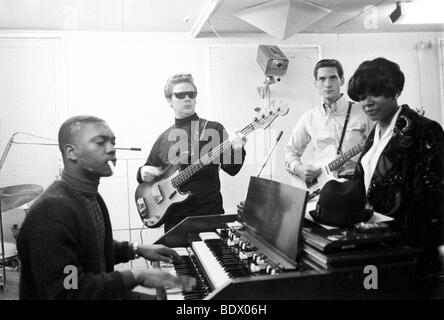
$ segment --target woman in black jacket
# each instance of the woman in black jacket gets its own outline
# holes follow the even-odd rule
[[[408,244],[420,249],[418,272],[421,298],[430,296],[432,288],[438,284],[443,275],[442,254],[444,239],[443,215],[444,209],[443,203],[444,141],[443,129],[438,123],[420,115],[407,105],[398,105],[397,99],[403,90],[405,78],[398,64],[383,58],[378,58],[371,61],[362,62],[349,81],[348,92],[351,99],[359,102],[369,118],[377,123],[367,140],[355,172],[355,178],[364,181],[367,201],[375,211],[394,217],[392,227],[402,232]]]

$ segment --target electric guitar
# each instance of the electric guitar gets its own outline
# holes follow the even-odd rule
[[[321,174],[315,179],[308,181],[309,180],[304,180],[295,174],[290,172],[290,177],[291,185],[298,188],[309,191],[310,192],[314,192],[319,189],[322,189],[325,184],[329,181],[334,179],[339,181],[343,181],[346,179],[339,179],[335,171],[341,167],[345,163],[350,159],[360,153],[363,149],[365,143],[365,139],[363,142],[357,145],[343,153],[335,159],[331,161],[332,157],[327,157],[320,160],[313,165],[321,168]],[[326,153],[328,153],[330,149],[326,149]]]
[[[150,182],[144,182],[140,183],[135,192],[135,198],[136,204],[140,217],[145,225],[150,228],[155,228],[162,225],[166,217],[176,203],[180,203],[186,200],[191,196],[191,192],[182,193],[179,188],[192,177],[196,173],[206,165],[210,164],[216,159],[225,151],[231,147],[231,141],[228,139],[207,153],[198,160],[183,170],[178,170],[180,165],[169,165],[164,171],[162,176]],[[277,117],[286,115],[289,110],[287,105],[282,106],[274,106],[265,114],[261,114],[261,116],[255,117],[253,121],[240,131],[245,136],[259,128],[267,128]]]

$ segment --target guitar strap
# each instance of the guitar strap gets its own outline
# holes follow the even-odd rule
[[[208,123],[208,120],[203,119],[199,119],[199,127],[200,133],[199,140],[202,140],[204,136],[205,131],[207,123]]]
[[[208,120],[202,119],[200,117],[198,121],[199,123],[198,127],[197,124],[194,129],[193,137],[195,142],[202,140],[204,136],[205,131]]]
[[[350,116],[351,109],[353,102],[350,101],[349,104],[347,112],[345,119],[343,128],[339,144],[337,152],[337,155],[340,155],[342,147],[342,145],[346,130]]]
[[[208,120],[203,119],[199,118],[198,121],[198,125],[194,125],[193,132],[193,138],[191,142],[191,155],[194,156],[199,153],[199,142],[203,139],[206,127]]]

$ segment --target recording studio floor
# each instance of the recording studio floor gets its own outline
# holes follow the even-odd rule
[[[7,270],[6,273],[6,287],[7,288],[3,289],[0,288],[0,300],[18,300],[19,288],[19,277],[20,273],[18,271],[12,270]],[[0,276],[0,283],[3,284],[3,280]],[[1,274],[3,272],[1,271],[0,271]]]

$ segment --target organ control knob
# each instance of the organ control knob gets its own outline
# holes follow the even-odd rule
[[[245,260],[249,258],[248,257],[244,252],[240,251],[238,255],[241,260]]]
[[[220,228],[216,229],[217,233],[221,236],[223,237],[227,237],[228,233],[228,230],[227,229],[223,229]]]
[[[240,259],[245,260],[251,257],[252,257],[253,253],[251,252],[246,252],[240,251],[238,255]]]
[[[264,264],[259,264],[251,263],[250,266],[250,270],[253,272],[260,272],[260,271],[265,269],[266,267],[266,265]]]
[[[265,261],[263,257],[259,256],[257,256],[255,262],[258,264],[263,264]]]
[[[272,275],[273,275],[279,272],[278,268],[276,267],[270,266],[272,265],[267,265],[266,268],[266,273]]]

